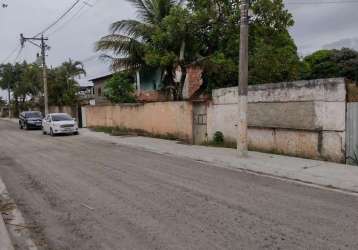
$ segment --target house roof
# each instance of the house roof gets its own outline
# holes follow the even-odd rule
[[[94,83],[98,81],[103,80],[110,78],[115,74],[113,73],[109,73],[105,75],[104,75],[94,78],[89,79],[89,81],[93,82]]]

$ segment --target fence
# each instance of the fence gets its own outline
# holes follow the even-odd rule
[[[191,142],[193,137],[193,122],[192,113],[193,115],[192,104],[189,102],[153,102],[155,103],[137,104],[129,104],[110,106],[86,106],[85,110],[87,127],[103,126],[110,127],[116,127],[114,126],[143,130],[150,133],[166,135],[169,134],[174,135],[179,138]]]
[[[323,80],[306,81],[250,86],[249,91],[248,119],[249,123],[249,148],[252,150],[283,154],[314,159],[321,159],[339,162],[345,162],[346,112],[346,89],[344,79],[327,79]],[[219,131],[223,133],[226,141],[236,142],[237,120],[237,103],[238,97],[237,88],[226,88],[213,91],[211,102],[161,102],[127,105],[105,106],[86,106],[84,112],[86,117],[85,122],[88,127],[101,126],[111,127],[116,126],[144,130],[150,133],[159,134],[172,134],[182,139],[199,144],[207,140],[211,140],[215,132]]]
[[[321,80],[306,81],[250,86],[249,91],[248,119],[249,127],[249,147],[253,150],[283,154],[316,159],[322,159],[339,162],[345,162],[345,135],[346,89],[344,79],[327,79]],[[216,131],[221,131],[227,140],[235,141],[237,128],[237,88],[226,88],[213,91],[213,100],[208,109],[208,135],[210,140]]]

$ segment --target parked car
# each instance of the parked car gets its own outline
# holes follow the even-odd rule
[[[39,130],[42,126],[42,113],[38,111],[26,111],[19,114],[19,128],[22,129],[38,128]]]
[[[65,113],[52,113],[50,114],[49,114],[43,119],[42,124],[43,134],[48,134],[52,136],[56,135],[57,134],[78,134],[78,126],[74,118],[73,118],[69,115]]]

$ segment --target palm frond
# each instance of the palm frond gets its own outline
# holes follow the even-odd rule
[[[114,34],[121,34],[135,39],[148,40],[148,35],[152,29],[152,25],[140,22],[136,20],[122,20],[116,22],[112,24],[110,29],[113,35]]]
[[[100,41],[97,42],[96,47],[97,51],[100,51],[111,50],[114,54],[123,56],[127,56],[133,54],[140,54],[143,50],[143,44],[136,40],[136,39],[126,36],[117,34],[113,34],[101,38]]]
[[[142,67],[144,63],[140,63],[140,60],[136,59],[138,58],[124,57],[119,57],[119,58],[111,56],[106,54],[102,54],[100,57],[102,60],[111,62],[111,67],[113,71],[132,70],[136,70]]]
[[[148,23],[150,23],[153,19],[153,13],[150,9],[148,5],[148,0],[126,0],[130,3],[137,9],[137,14],[139,18]]]

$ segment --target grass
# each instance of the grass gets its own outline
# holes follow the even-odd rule
[[[103,132],[107,134],[109,134],[113,136],[140,136],[156,138],[160,139],[173,140],[180,140],[178,136],[174,134],[169,133],[163,134],[147,132],[147,131],[140,129],[132,129],[124,127],[107,127],[100,126],[96,127],[93,127],[89,128],[93,131],[98,132]]]

